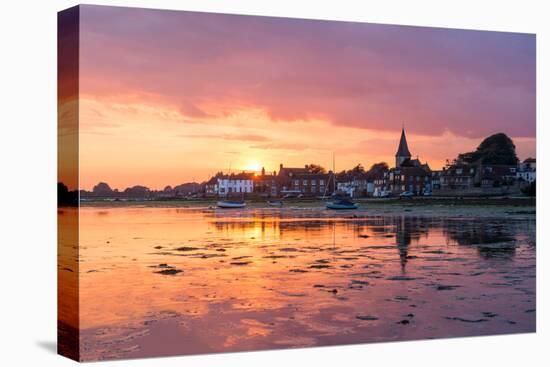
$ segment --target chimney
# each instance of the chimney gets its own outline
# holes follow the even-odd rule
[[[284,169],[283,168],[283,164],[281,162],[280,166],[280,170]]]

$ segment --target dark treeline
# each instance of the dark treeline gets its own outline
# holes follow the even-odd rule
[[[78,193],[75,189],[74,191],[69,191],[67,186],[61,182],[59,182],[57,186],[58,202],[58,206],[78,206]]]
[[[162,190],[153,190],[145,186],[137,185],[127,188],[123,190],[113,189],[106,182],[99,182],[91,191],[81,190],[80,193],[80,197],[84,199],[106,198],[121,199],[156,199],[186,197],[198,194],[203,191],[204,185],[194,182],[181,184],[174,187],[167,186]]]

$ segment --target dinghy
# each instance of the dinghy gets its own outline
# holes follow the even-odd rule
[[[359,205],[356,203],[350,200],[344,199],[340,199],[342,200],[337,200],[330,202],[327,203],[326,206],[327,209],[339,210],[343,210],[358,209]]]
[[[271,206],[279,207],[283,206],[283,202],[282,201],[278,201],[276,200],[274,201],[268,201],[268,204]]]
[[[219,208],[227,209],[242,208],[246,207],[246,203],[243,201],[219,201],[218,200],[217,205]]]

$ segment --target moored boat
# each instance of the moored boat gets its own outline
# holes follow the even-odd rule
[[[270,200],[269,202],[268,200],[268,203],[270,206],[274,206],[279,207],[283,206],[283,202],[278,200],[273,200],[275,201]]]
[[[337,200],[330,202],[327,203],[326,206],[327,209],[339,210],[343,210],[358,209],[359,206],[360,205],[350,200],[344,199],[340,199],[342,200]]]
[[[227,209],[242,208],[246,207],[246,203],[243,201],[218,201],[217,204],[218,207],[221,208]]]
[[[337,189],[336,175],[333,173],[336,172],[335,165],[335,158],[333,152],[333,166],[332,173],[329,177],[327,185],[323,194],[322,200],[325,200],[327,190],[330,185],[331,179],[333,182],[333,192],[332,194],[333,200],[326,203],[326,208],[336,210],[347,210],[358,209],[359,205],[346,196],[348,195],[344,193],[339,193],[335,190]]]

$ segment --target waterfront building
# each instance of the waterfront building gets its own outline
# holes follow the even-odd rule
[[[517,174],[516,173],[517,178],[526,182],[531,183],[536,180],[536,160],[533,158],[528,158],[519,164]]]
[[[281,163],[278,175],[279,194],[282,196],[288,195],[293,196],[314,196],[331,195],[335,188],[334,183],[334,176],[332,170],[327,173],[315,172],[310,166],[306,165],[302,168],[295,168],[285,167]]]
[[[217,195],[222,196],[229,196],[237,194],[248,194],[252,193],[254,189],[254,185],[253,180],[254,174],[242,172],[242,173],[226,175],[220,175],[216,177],[217,183]]]
[[[271,173],[266,173],[265,168],[262,168],[261,174],[253,176],[254,192],[256,194],[268,197],[274,197],[278,196],[279,190],[279,177],[275,171]]]

